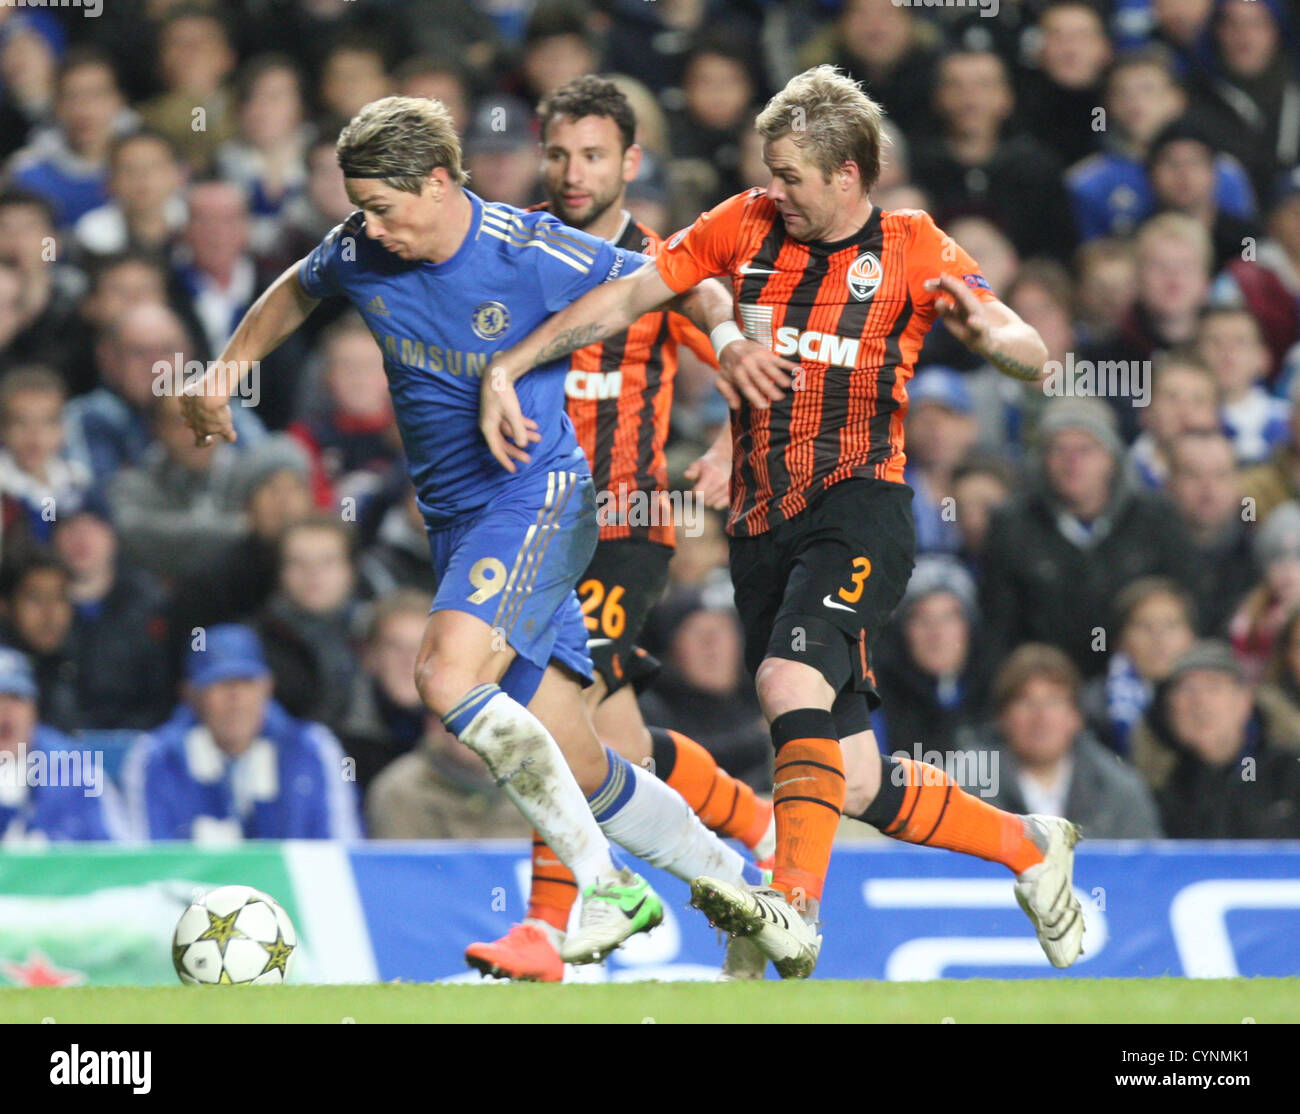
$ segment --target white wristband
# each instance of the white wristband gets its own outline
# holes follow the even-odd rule
[[[742,331],[732,319],[721,323],[712,329],[710,336],[710,341],[716,355],[720,358],[723,349],[733,341],[745,339]]]

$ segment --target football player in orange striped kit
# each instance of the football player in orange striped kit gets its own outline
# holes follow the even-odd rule
[[[577,588],[586,618],[596,681],[587,691],[593,722],[602,740],[635,763],[653,759],[653,770],[684,797],[705,824],[721,835],[740,839],[761,858],[775,849],[772,806],[745,784],[722,771],[704,746],[677,732],[644,724],[636,700],[637,687],[653,679],[658,664],[635,645],[647,617],[665,589],[676,536],[664,452],[680,344],[716,367],[710,340],[680,314],[658,310],[644,314],[622,332],[574,352],[566,383],[567,411],[592,469],[600,510],[600,544]],[[551,94],[541,106],[543,173],[550,211],[571,226],[650,255],[662,245],[658,233],[639,223],[623,208],[627,184],[636,177],[642,153],[634,141],[636,119],[624,95],[609,81],[586,75]],[[572,875],[535,832],[531,891],[527,917],[498,941],[471,944],[466,961],[486,974],[523,980],[558,981],[564,976],[558,949],[578,890]]]
[[[905,590],[916,552],[910,489],[902,482],[907,388],[925,333],[940,316],[951,333],[1001,372],[1026,382],[1040,382],[1047,351],[1039,335],[994,295],[975,261],[920,210],[882,211],[869,198],[881,167],[883,112],[856,83],[829,65],[793,77],[756,119],[771,184],[729,198],[668,240],[649,265],[587,293],[494,361],[480,394],[480,427],[498,460],[507,459],[505,428],[518,446],[527,434],[513,384],[533,366],[610,335],[710,276],[730,279],[739,320],[709,321],[723,371],[719,381],[732,404],[731,573],[746,634],[746,654],[776,749],[774,799],[778,843],[771,886],[749,887],[704,877],[692,883],[693,903],[737,939],[750,941],[786,977],[808,977],[819,956],[818,909],[840,814],[852,815],[903,841],[954,850],[1001,863],[1015,875],[1015,892],[1052,964],[1068,967],[1081,952],[1085,921],[1071,882],[1077,829],[1061,817],[1012,815],[965,791],[940,769],[878,751],[865,714],[847,731],[846,718],[878,703],[869,650]]]

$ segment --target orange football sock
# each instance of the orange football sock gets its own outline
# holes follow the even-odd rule
[[[662,775],[668,785],[679,793],[707,827],[725,838],[737,838],[753,849],[767,832],[772,812],[772,804],[758,797],[750,786],[726,773],[702,745],[679,732],[658,728],[651,728],[657,771],[667,771]]]
[[[842,756],[831,712],[816,709],[802,709],[777,716],[771,727],[776,753],[774,772],[774,802],[777,842],[772,886],[786,894],[797,909],[806,907],[803,900],[820,901],[831,854],[831,850],[846,796]]]
[[[1017,874],[1043,860],[1043,853],[1027,835],[1020,817],[995,807],[964,790],[940,767],[895,755],[883,765],[882,778],[889,778],[896,764],[902,767],[902,802],[891,823],[878,825],[884,834],[905,842],[948,849],[1004,864]]]
[[[563,932],[567,929],[571,909],[578,896],[578,889],[575,877],[543,840],[539,833],[534,832],[532,846],[532,878],[527,917],[542,920]]]

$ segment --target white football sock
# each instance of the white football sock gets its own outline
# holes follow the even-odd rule
[[[443,720],[462,742],[483,758],[498,784],[576,877],[580,891],[595,883],[609,879],[617,869],[610,856],[610,848],[556,742],[541,723],[525,708],[494,685],[476,688]],[[464,723],[466,713],[473,717]]]
[[[681,795],[644,769],[634,765],[606,747],[611,769],[603,786],[589,799],[593,813],[607,837],[633,854],[690,882],[704,875],[738,884],[757,881],[756,868],[748,868],[745,859],[702,824]]]

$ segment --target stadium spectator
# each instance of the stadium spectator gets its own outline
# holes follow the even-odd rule
[[[24,554],[9,548],[4,576],[3,622],[0,626],[0,642],[26,654],[31,662],[37,683],[39,717],[42,722],[64,732],[76,730],[83,718],[78,699],[77,659],[71,637],[74,615],[71,594],[71,576],[66,566],[46,550],[35,550]]]
[[[1161,497],[1133,489],[1120,468],[1122,448],[1112,410],[1098,399],[1057,397],[1047,407],[1039,427],[1042,477],[994,515],[983,556],[981,605],[991,650],[997,657],[1024,641],[1047,642],[1064,650],[1085,678],[1105,671],[1106,631],[1114,599],[1123,584],[1141,575],[1168,575],[1182,583],[1186,576],[1188,543],[1175,512]]]
[[[244,533],[230,544],[203,547],[196,573],[180,580],[175,593],[176,629],[184,640],[195,627],[249,620],[262,609],[275,587],[278,574],[280,537],[289,526],[311,514],[310,462],[300,444],[283,434],[269,436],[262,445],[239,459],[231,475],[232,502],[243,511],[247,525]]]
[[[494,97],[481,100],[476,109],[473,122],[465,140],[465,161],[475,192],[485,200],[505,203],[525,209],[538,198],[538,139],[534,114],[528,104],[516,97]]]
[[[1193,105],[1216,149],[1234,154],[1249,171],[1257,196],[1266,202],[1272,197],[1279,172],[1295,165],[1300,155],[1300,129],[1296,126],[1294,106],[1300,101],[1300,81],[1293,48],[1284,44],[1286,18],[1279,0],[1216,0],[1212,25],[1213,64],[1196,73],[1193,91]]]
[[[21,652],[0,646],[0,843],[8,847],[20,842],[105,841],[124,837],[123,817],[115,790],[104,773],[101,753],[97,762],[91,750],[77,750],[74,741],[38,719],[37,684],[30,664]],[[29,765],[39,757],[45,758],[45,771],[67,770],[69,779],[29,776],[29,770],[43,767]]]
[[[1141,409],[1138,420],[1142,431],[1129,448],[1126,463],[1127,470],[1138,485],[1150,489],[1163,488],[1169,478],[1171,453],[1176,440],[1184,434],[1216,432],[1219,428],[1219,385],[1213,373],[1192,349],[1181,349],[1162,354],[1154,363],[1149,386],[1150,404]]]
[[[1118,57],[1107,75],[1104,96],[1106,150],[1091,156],[1069,169],[1067,181],[1080,239],[1086,241],[1101,236],[1128,236],[1156,210],[1156,200],[1146,169],[1149,147],[1159,132],[1187,111],[1187,98],[1166,51],[1144,49]],[[1229,155],[1217,155],[1214,162],[1215,206],[1244,219],[1255,215],[1255,201],[1249,178],[1240,164]]]
[[[0,495],[14,501],[24,514],[27,534],[40,543],[49,542],[56,517],[67,513],[84,499],[92,484],[92,475],[83,464],[65,458],[62,416],[67,391],[60,377],[51,369],[37,365],[16,368],[0,379],[0,438],[4,446],[0,451]]]
[[[1255,566],[1263,572],[1260,581],[1241,602],[1230,620],[1228,630],[1232,646],[1251,681],[1258,678],[1271,654],[1276,636],[1292,610],[1300,605],[1300,503],[1288,501],[1277,506],[1257,528],[1254,537]]]
[[[1283,695],[1266,685],[1252,691],[1239,661],[1224,642],[1209,641],[1196,643],[1177,663],[1171,675],[1158,692],[1143,724],[1134,734],[1133,761],[1154,793],[1166,834],[1173,838],[1220,839],[1271,839],[1300,837],[1300,716]]]
[[[465,135],[470,125],[472,100],[467,73],[461,66],[449,56],[430,54],[411,57],[397,67],[394,75],[397,95],[420,97],[439,100],[451,115],[457,134]]]
[[[131,307],[105,326],[95,348],[103,385],[70,401],[65,410],[69,455],[89,467],[97,482],[106,483],[121,467],[140,463],[152,441],[151,414],[158,393],[175,389],[177,360],[182,368],[193,352],[191,339],[177,314],[163,305],[147,304]],[[235,427],[239,432],[239,451],[248,451],[266,436],[259,420],[251,408],[237,404],[232,408]],[[169,370],[161,377],[156,366],[161,363]]]
[[[771,748],[752,682],[743,666],[740,622],[725,590],[686,591],[667,597],[651,616],[647,640],[663,646],[663,673],[639,701],[645,723],[668,723],[706,748],[723,770],[764,793],[771,790]]]
[[[975,582],[960,565],[948,558],[925,555],[918,560],[899,608],[891,619],[877,651],[875,670],[883,705],[872,721],[881,751],[949,750],[974,741],[974,732],[985,714],[989,679],[987,655],[975,652],[973,637],[978,625]]]
[[[1103,743],[1122,756],[1129,754],[1132,733],[1151,703],[1156,686],[1170,675],[1176,662],[1196,641],[1194,601],[1184,588],[1166,577],[1141,577],[1125,586],[1115,600],[1116,651],[1109,656],[1106,674],[1089,680],[1081,692],[1081,710]]]
[[[54,221],[59,228],[70,228],[81,216],[107,201],[108,153],[113,136],[127,130],[134,121],[119,89],[111,56],[91,46],[81,46],[69,51],[59,67],[55,108],[56,128],[39,130],[33,134],[30,144],[13,155],[7,170],[11,183],[45,198],[52,206]]]
[[[347,507],[354,515],[362,513],[358,505],[373,495],[402,453],[381,352],[364,321],[355,313],[346,314],[321,334],[319,345],[323,357],[321,398],[313,410],[287,430],[303,444],[312,458],[318,503],[324,507]]]
[[[270,277],[251,250],[251,223],[247,200],[239,187],[222,182],[203,182],[190,187],[187,194],[188,215],[175,268],[175,278],[201,328],[201,337],[207,353],[219,354],[245,312]]]
[[[0,97],[0,160],[6,159],[23,145],[32,129],[49,121],[55,101],[58,61],[56,44],[33,21],[9,18],[0,29],[0,81],[4,85]]]
[[[1149,219],[1136,234],[1137,296],[1114,336],[1083,346],[1079,356],[1084,360],[1138,369],[1163,352],[1195,341],[1200,313],[1208,301],[1212,248],[1208,233],[1198,222],[1182,214],[1164,213]],[[1132,397],[1111,398],[1120,420],[1124,440],[1131,442],[1139,431]]]
[[[1016,475],[1004,455],[975,450],[953,471],[952,494],[955,501],[956,522],[962,540],[957,554],[968,570],[978,578],[992,514],[1010,499],[1015,488]]]
[[[1259,245],[1258,262],[1273,273],[1293,298],[1300,302],[1300,169],[1292,172],[1285,181],[1274,204],[1268,213],[1267,222],[1268,237]]]
[[[193,175],[208,171],[217,148],[235,134],[234,97],[228,85],[238,59],[229,31],[221,14],[216,9],[181,3],[173,8],[163,17],[158,31],[157,64],[164,92],[145,103],[139,111],[146,124],[170,138]]]
[[[756,82],[750,70],[751,55],[744,38],[715,33],[699,41],[686,56],[682,87],[683,103],[679,112],[669,114],[670,139],[674,157],[679,160],[695,160],[703,163],[712,170],[713,186],[703,197],[703,206],[709,207],[745,188],[740,174],[741,136],[752,131]]]
[[[1273,651],[1263,678],[1265,684],[1274,688],[1288,700],[1293,709],[1300,715],[1300,608],[1288,617],[1275,640]]]
[[[373,503],[387,505],[379,517],[373,540],[358,557],[357,570],[361,594],[371,599],[386,596],[399,589],[415,589],[432,597],[435,589],[427,532],[414,490],[403,465],[397,465],[383,484],[385,494],[377,495]],[[391,502],[386,493],[395,486],[402,494]]]
[[[467,747],[460,745],[436,716],[429,715],[417,747],[394,760],[377,774],[365,797],[365,814],[368,833],[372,839],[468,839],[526,837],[533,831],[529,823],[496,784],[482,759]]]
[[[140,567],[168,579],[182,579],[198,572],[205,565],[207,549],[232,543],[245,528],[232,488],[236,456],[232,446],[225,443],[200,447],[182,418],[179,397],[169,394],[154,398],[151,417],[153,440],[138,465],[121,468],[106,487],[124,556]]]
[[[1267,459],[1288,436],[1289,409],[1286,402],[1269,393],[1263,384],[1269,370],[1269,353],[1256,320],[1246,309],[1234,307],[1211,307],[1202,315],[1196,335],[1196,348],[1202,360],[1212,370],[1219,385],[1221,422],[1242,464],[1255,464]]]
[[[159,132],[140,130],[115,139],[110,149],[108,187],[109,201],[85,214],[75,223],[74,234],[78,246],[93,255],[115,254],[128,250],[137,250],[165,258],[186,220],[185,204],[182,193],[185,171],[173,142]]]
[[[84,278],[78,270],[60,261],[52,208],[40,195],[13,188],[0,190],[0,263],[15,267],[21,284],[18,327],[10,337],[0,341],[3,362],[12,364],[34,362],[51,366],[71,384],[83,374],[76,366],[72,334],[77,304],[84,291]]]
[[[1083,340],[1094,343],[1110,339],[1118,332],[1124,317],[1136,299],[1137,289],[1136,259],[1132,244],[1128,240],[1106,237],[1089,241],[1081,245],[1076,255],[1075,266],[1077,273],[1076,300],[1077,328]]]
[[[1001,666],[993,682],[993,703],[996,710],[996,730],[990,742],[997,759],[996,790],[989,799],[990,803],[1011,812],[1066,816],[1095,839],[1160,838],[1162,831],[1156,808],[1140,776],[1101,744],[1085,726],[1079,702],[1081,678],[1068,657],[1055,647],[1031,643],[1019,647]]]
[[[862,84],[867,94],[885,106],[891,118],[907,137],[932,134],[938,129],[932,101],[941,36],[934,24],[914,13],[911,8],[884,0],[846,0],[836,21],[813,35],[800,49],[798,71],[827,61],[838,66]]]
[[[1190,120],[1183,118],[1170,123],[1154,138],[1147,152],[1147,168],[1157,210],[1184,213],[1199,221],[1210,234],[1214,252],[1213,270],[1218,271],[1229,263],[1252,253],[1258,232],[1255,222],[1228,212],[1219,207],[1215,199],[1216,185],[1214,173],[1215,151],[1202,131]]]
[[[167,272],[164,264],[146,253],[127,251],[90,260],[87,265],[88,289],[77,305],[77,315],[67,328],[72,368],[65,377],[70,393],[77,395],[87,393],[100,385],[96,364],[96,346],[99,336],[108,330],[108,325],[132,307],[149,304],[165,304],[167,300]]]
[[[306,188],[307,170],[305,156],[312,133],[307,124],[302,77],[292,59],[283,55],[262,55],[250,60],[240,73],[237,90],[237,137],[221,145],[214,154],[218,176],[243,188],[252,218],[250,244],[253,251],[262,255],[275,249],[283,209]]]
[[[1101,10],[1085,0],[1053,0],[1038,18],[1037,27],[1042,39],[1037,68],[1025,70],[1016,95],[1024,127],[1043,145],[1053,150],[1064,166],[1069,166],[1095,151],[1104,132],[1097,127],[1097,112],[1102,103],[1103,78],[1113,52]]]
[[[251,628],[221,624],[203,632],[187,658],[185,698],[168,721],[139,740],[128,754],[121,774],[130,822],[135,838],[220,843],[249,839],[357,838],[360,833],[355,785],[347,779],[343,753],[335,737],[322,725],[293,718],[272,699],[272,680],[259,640]]]
[[[939,63],[934,98],[942,126],[940,138],[915,143],[912,152],[913,179],[930,197],[936,222],[943,226],[956,216],[973,213],[989,218],[1009,237],[1022,257],[1043,254],[1066,262],[1075,246],[1073,219],[1062,181],[1062,168],[1056,155],[1026,133],[1003,132],[1015,109],[1014,97],[1004,61],[991,50],[959,50],[946,55]],[[1025,212],[1036,214],[1032,222],[1022,219]]]
[[[354,678],[346,711],[339,724],[339,735],[346,752],[356,762],[356,780],[363,793],[377,773],[395,759],[417,747],[425,733],[427,714],[415,684],[415,667],[432,603],[432,595],[409,589],[400,589],[372,603],[359,655],[361,667]]]
[[[1216,430],[1183,433],[1173,441],[1170,454],[1171,466],[1167,490],[1191,539],[1189,584],[1195,601],[1199,633],[1208,637],[1225,637],[1230,617],[1258,579],[1252,535],[1241,493],[1241,476],[1230,441]]]
[[[960,547],[961,541],[952,494],[952,478],[955,469],[974,445],[979,432],[973,413],[973,402],[962,376],[949,368],[928,367],[920,370],[909,385],[909,406],[906,423],[908,454],[905,481],[914,491],[913,503],[918,553],[953,553]]]
[[[334,136],[324,136],[309,144],[305,156],[306,180],[302,190],[288,198],[275,223],[278,235],[277,243],[258,247],[273,269],[290,265],[309,251],[335,226],[343,221],[355,208],[347,196],[342,172],[337,162]]]
[[[585,3],[568,0],[545,0],[533,10],[524,34],[517,72],[514,76],[515,91],[534,106],[550,93],[574,79],[599,70],[600,56],[598,46],[587,25],[588,11]],[[635,77],[641,76],[637,69],[619,68]],[[645,52],[647,44],[643,40],[638,49]]]
[[[1300,500],[1300,379],[1292,378],[1289,387],[1290,399],[1286,438],[1266,461],[1246,468],[1242,475],[1243,499],[1248,500],[1258,522],[1264,521],[1278,505],[1288,500]]]
[[[275,698],[293,715],[320,721],[335,729],[345,715],[349,696],[359,668],[352,642],[352,625],[356,610],[353,534],[346,524],[334,517],[312,516],[287,526],[280,537],[278,586],[258,616],[257,624],[275,679]]]
[[[321,125],[326,134],[337,136],[339,129],[366,104],[390,94],[392,90],[384,47],[380,41],[363,33],[344,33],[328,50],[319,67],[318,101],[326,113]]]
[[[70,574],[68,589],[74,612],[68,649],[75,668],[80,729],[148,729],[165,720],[173,701],[175,679],[169,654],[166,597],[156,578],[120,559],[118,541],[107,505],[97,496],[59,517],[53,541],[56,554]]]

